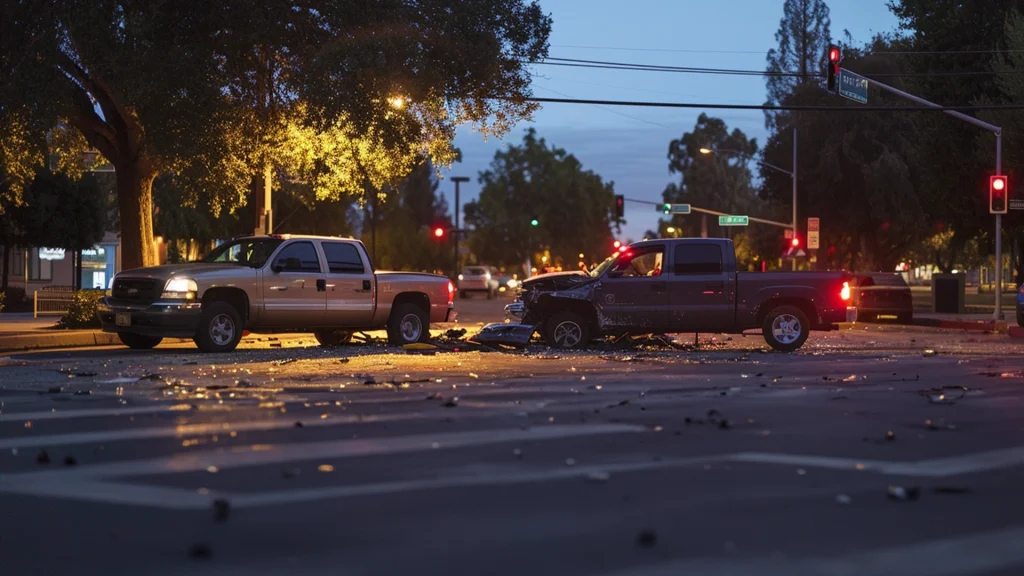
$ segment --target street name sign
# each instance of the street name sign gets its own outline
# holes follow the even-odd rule
[[[1024,199],[1009,199],[1009,210],[1024,210]]]
[[[730,215],[728,216],[719,216],[719,226],[745,226],[749,225],[749,216],[742,216]]]
[[[839,81],[839,94],[844,97],[862,104],[868,104],[868,89],[869,83],[867,79],[859,75],[842,68],[840,68]]]

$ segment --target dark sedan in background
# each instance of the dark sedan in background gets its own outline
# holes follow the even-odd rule
[[[889,320],[904,324],[910,324],[913,319],[913,303],[910,287],[899,273],[858,273],[855,278],[852,301],[857,310],[857,321],[872,322]]]

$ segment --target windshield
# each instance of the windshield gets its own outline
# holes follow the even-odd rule
[[[284,240],[277,238],[259,238],[257,239],[246,239],[233,241],[222,244],[209,253],[202,261],[212,263],[228,263],[257,268],[264,266],[272,253]]]
[[[588,273],[593,278],[597,278],[603,275],[616,261],[620,253],[616,252]]]

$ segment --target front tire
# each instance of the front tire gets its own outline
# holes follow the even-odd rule
[[[235,349],[242,338],[243,330],[241,317],[238,311],[228,303],[217,301],[203,304],[200,321],[194,341],[201,351],[211,353],[229,352]]]
[[[123,332],[119,332],[118,336],[122,343],[132,349],[141,350],[146,350],[154,348],[162,341],[162,337],[143,335]]]
[[[387,330],[390,344],[396,346],[428,341],[430,337],[429,328],[429,318],[427,312],[418,305],[411,303],[406,303],[400,305],[393,310],[389,319]]]
[[[800,308],[793,306],[781,306],[771,310],[766,316],[762,327],[763,337],[770,347],[781,352],[792,352],[803,346],[809,335],[810,323],[806,315]]]
[[[352,337],[352,333],[344,330],[319,330],[314,332],[314,336],[321,346],[332,347],[348,343]]]
[[[584,318],[572,312],[562,312],[554,315],[544,322],[544,337],[547,344],[552,348],[571,349],[583,349],[590,341],[590,327]]]

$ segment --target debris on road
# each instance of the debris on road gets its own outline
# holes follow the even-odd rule
[[[458,407],[459,397],[455,396],[446,400],[441,406],[449,408]]]
[[[426,397],[426,400],[440,400],[444,398],[442,394],[438,392],[434,392]]]
[[[567,458],[565,461],[566,466],[574,466],[576,463],[575,459],[571,458]]]
[[[655,532],[651,530],[643,530],[638,534],[637,539],[637,544],[642,547],[652,547],[656,544],[657,536]]]
[[[933,357],[937,355],[936,351],[932,349],[925,349],[923,353],[923,357],[927,358],[929,357]]]
[[[954,404],[965,397],[969,389],[965,386],[959,385],[948,385],[919,391],[919,394],[928,398],[930,403],[937,404]]]
[[[462,338],[466,335],[467,331],[465,328],[448,329],[444,335],[446,339],[457,340]]]
[[[522,459],[523,457],[523,451],[518,448],[514,448],[512,452],[514,456],[518,458],[518,459]]]
[[[889,499],[901,501],[917,501],[920,495],[920,488],[916,487],[905,488],[901,486],[889,486],[887,493]]]
[[[205,560],[212,557],[212,550],[208,545],[204,544],[196,544],[191,547],[189,551],[190,556],[195,559]]]
[[[929,419],[925,420],[924,425],[926,429],[933,430],[955,430],[957,429],[956,425],[952,424],[946,424],[944,418],[940,418],[937,423]]]
[[[304,426],[302,422],[301,421],[297,421],[294,423],[294,427],[298,428],[302,428]]]
[[[610,479],[610,474],[606,472],[591,472],[586,475],[586,479],[591,482],[597,483],[601,483],[606,482]]]
[[[932,488],[932,492],[938,494],[952,494],[956,495],[963,494],[968,494],[973,491],[969,488],[965,487],[953,486],[937,486]]]
[[[852,501],[851,497],[845,494],[840,494],[836,496],[836,502],[840,504],[845,505],[850,504]]]
[[[296,358],[292,358],[288,359],[285,359],[273,362],[272,364],[278,366],[286,365],[289,364],[297,362],[299,360]]]
[[[294,467],[289,467],[282,470],[282,474],[283,478],[288,479],[295,478],[301,474],[301,469]]]
[[[91,395],[93,391],[86,389],[84,390],[79,390],[74,393],[74,395],[79,396],[84,396]]]
[[[64,465],[67,466],[73,466],[77,465],[77,461],[74,456],[69,455],[65,457],[64,461]]]
[[[214,520],[217,522],[224,522],[229,518],[230,512],[230,505],[228,501],[224,499],[217,499],[213,502],[214,514]]]
[[[45,450],[41,450],[38,454],[36,460],[37,464],[48,464],[51,462],[50,458],[48,454]]]

